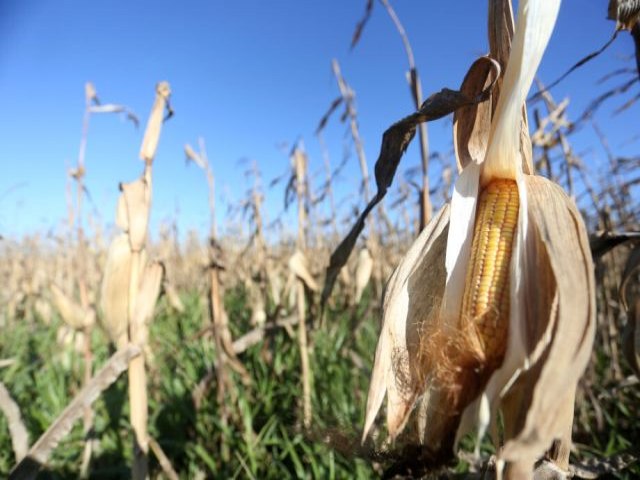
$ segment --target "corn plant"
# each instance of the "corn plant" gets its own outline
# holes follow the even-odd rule
[[[456,131],[456,141],[466,138],[469,143],[457,149],[460,171],[451,203],[444,206],[409,250],[389,281],[384,307],[384,324],[379,340],[368,399],[364,433],[366,439],[386,393],[387,399],[387,425],[391,439],[399,436],[409,421],[415,422],[414,440],[424,445],[421,462],[428,463],[449,456],[454,444],[475,426],[480,439],[491,424],[497,442],[497,413],[501,411],[504,424],[497,468],[509,478],[530,478],[536,461],[545,454],[562,471],[568,468],[576,384],[589,359],[595,328],[595,308],[593,268],[585,225],[572,200],[554,183],[534,175],[523,104],[554,25],[560,2],[540,2],[532,0],[519,3],[518,22],[493,116],[477,114],[467,123],[472,132]],[[505,15],[489,19],[506,32]],[[410,415],[416,406],[418,411],[412,421]],[[469,147],[470,139],[480,140]],[[473,77],[473,66],[466,80]]]
[[[109,251],[103,280],[101,300],[104,326],[114,344],[121,350],[130,342],[146,351],[146,355],[137,356],[131,360],[128,368],[129,386],[130,420],[134,435],[134,458],[132,468],[132,477],[137,480],[148,478],[148,460],[149,440],[147,430],[148,407],[145,356],[149,357],[148,332],[155,304],[159,294],[163,275],[163,265],[147,260],[147,235],[152,193],[152,167],[161,131],[165,109],[171,110],[169,106],[170,88],[168,82],[161,82],[156,87],[156,96],[148,121],[139,156],[145,162],[142,176],[133,182],[121,184],[116,216],[116,223],[122,232],[112,241]]]

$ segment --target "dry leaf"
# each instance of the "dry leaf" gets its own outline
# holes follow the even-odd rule
[[[377,187],[377,193],[360,215],[345,238],[341,242],[331,255],[329,265],[326,270],[325,280],[321,298],[321,306],[325,305],[333,289],[336,280],[342,267],[346,264],[357,239],[364,228],[366,219],[375,206],[385,197],[388,188],[391,184],[400,161],[409,144],[415,135],[417,127],[421,123],[439,119],[463,107],[480,103],[488,99],[496,82],[490,84],[487,88],[474,97],[469,97],[465,93],[445,88],[425,100],[419,110],[395,123],[384,132],[382,140],[381,150],[375,165],[375,175]]]
[[[187,160],[193,161],[197,166],[205,170],[207,167],[206,163],[202,157],[196,153],[193,149],[189,144],[185,144],[184,149]]]

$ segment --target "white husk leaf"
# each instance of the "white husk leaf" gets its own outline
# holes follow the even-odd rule
[[[160,292],[164,270],[161,264],[157,262],[151,262],[146,267],[142,276],[136,300],[133,319],[132,320],[139,328],[133,329],[138,332],[138,338],[131,338],[131,341],[139,345],[144,345],[147,343],[148,329],[149,324],[153,316],[154,309]]]
[[[140,158],[149,164],[153,161],[156,151],[160,136],[164,114],[164,111],[171,93],[169,83],[164,81],[156,84],[156,97],[147,124],[144,137],[142,143],[140,153]]]
[[[105,265],[101,289],[100,304],[102,312],[102,324],[110,339],[119,348],[124,347],[128,340],[128,313],[131,258],[131,252],[127,234],[123,233],[114,238],[109,248]]]
[[[520,131],[513,125],[520,125],[523,106],[553,29],[560,5],[560,0],[520,0],[515,33],[498,103],[492,123],[486,157],[482,174],[483,185],[494,177],[515,179],[517,171],[521,171],[522,163],[520,159]]]
[[[126,222],[120,220],[117,224],[126,224],[128,227],[129,240],[132,252],[141,251],[144,247],[146,243],[148,221],[151,204],[151,177],[149,169],[145,169],[145,174],[140,178],[132,182],[121,184],[122,195],[126,209]],[[119,200],[118,211],[118,216],[122,214]]]
[[[451,202],[451,218],[455,219],[449,227],[447,242],[446,260],[447,280],[443,301],[442,316],[445,322],[457,322],[464,293],[466,271],[472,243],[475,214],[479,186],[480,166],[472,162],[463,170],[455,184]]]
[[[386,393],[388,396],[387,417],[389,433],[393,437],[397,435],[406,421],[418,393],[423,383],[418,372],[411,372],[410,362],[418,356],[420,333],[427,321],[434,319],[432,314],[440,308],[440,301],[445,282],[444,247],[450,215],[450,207],[445,205],[418,236],[389,279],[384,299],[382,327],[376,350],[375,361],[368,393],[363,440],[371,429]],[[408,344],[406,338],[410,338],[414,341]]]

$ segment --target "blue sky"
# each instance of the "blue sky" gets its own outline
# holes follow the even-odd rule
[[[55,228],[66,218],[65,171],[76,162],[80,140],[86,80],[93,81],[102,102],[127,104],[145,124],[153,99],[155,82],[166,79],[172,85],[175,117],[165,124],[154,168],[154,199],[152,227],[177,215],[181,232],[193,228],[206,232],[208,219],[206,181],[195,166],[185,167],[183,145],[204,137],[217,180],[219,215],[243,197],[249,185],[244,173],[248,160],[259,163],[265,186],[288,167],[287,147],[302,137],[315,172],[322,168],[322,156],[313,130],[338,91],[331,69],[331,58],[339,59],[345,77],[356,93],[361,132],[371,172],[378,153],[382,132],[392,123],[413,110],[404,74],[408,67],[400,39],[382,6],[377,3],[359,44],[352,52],[349,47],[354,27],[364,11],[365,0],[300,1],[288,0],[183,1],[67,0],[5,0],[0,3],[0,235],[13,236]],[[471,62],[487,50],[485,1],[467,0],[452,2],[394,0],[393,4],[412,42],[425,94],[447,87],[457,88]],[[131,181],[143,168],[137,157],[143,132],[115,115],[92,117],[86,154],[87,182],[100,223],[111,224],[120,181]],[[606,20],[605,0],[564,0],[553,38],[538,75],[550,82],[581,57],[601,46],[611,35],[615,23]],[[575,117],[606,86],[595,83],[607,72],[633,64],[626,60],[633,52],[631,38],[624,33],[607,52],[573,75],[552,91],[557,99],[570,96],[569,114]],[[617,154],[638,155],[640,141],[627,141],[638,133],[638,105],[614,118],[611,113],[621,100],[606,105],[597,119]],[[595,173],[606,157],[592,129],[585,129],[574,137],[574,144]],[[342,159],[348,128],[334,117],[325,135],[334,167]],[[354,153],[336,186],[338,197],[353,203],[360,175]],[[432,151],[448,152],[452,149],[450,119],[428,125]],[[272,220],[283,208],[283,187],[266,190],[268,217]],[[416,147],[409,149],[401,169],[419,165]]]

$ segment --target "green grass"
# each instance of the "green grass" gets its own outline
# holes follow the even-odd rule
[[[227,427],[222,424],[214,381],[199,410],[194,407],[191,394],[215,358],[212,338],[198,334],[208,322],[197,295],[184,297],[186,309],[184,314],[173,314],[161,299],[150,335],[154,358],[149,367],[149,432],[159,443],[182,478],[254,478],[259,479],[308,478],[312,479],[373,478],[379,476],[369,462],[349,454],[350,442],[357,442],[362,424],[372,360],[379,328],[378,314],[362,307],[356,312],[330,311],[324,325],[315,327],[312,336],[312,352],[314,429],[311,435],[302,433],[300,365],[297,341],[283,329],[275,330],[261,343],[244,352],[240,358],[252,378],[247,387],[233,374],[237,400],[227,398],[226,405],[231,415]],[[4,332],[0,340],[0,358],[15,358],[15,363],[0,370],[0,377],[19,405],[32,443],[51,424],[79,389],[82,376],[81,356],[68,348],[61,348],[55,338],[59,319],[50,326],[16,319]],[[638,418],[639,390],[637,385],[612,394],[605,359],[599,351],[597,365],[592,369],[590,385],[599,401],[604,425],[598,426],[594,404],[583,398],[577,409],[574,435],[581,448],[574,460],[608,457],[631,451],[640,441]],[[102,479],[128,478],[131,458],[131,435],[128,422],[127,379],[124,375],[95,402],[95,437],[97,444],[91,467],[91,478]],[[46,469],[39,478],[58,479],[77,478],[83,447],[82,424],[78,423],[55,450]],[[246,297],[241,289],[228,291],[225,301],[235,338],[250,329]],[[6,419],[0,415],[0,478],[6,477],[14,462]],[[97,368],[111,355],[105,335],[97,328],[92,339]],[[619,478],[633,478],[640,475],[640,467],[637,463],[614,475]],[[327,436],[344,444],[334,449],[323,442]],[[463,475],[468,469],[463,461],[450,470]],[[157,460],[151,458],[151,470],[154,477],[161,471]],[[363,361],[358,365],[350,357],[355,355]],[[488,442],[482,451],[491,452]]]
[[[296,341],[284,329],[275,330],[266,340],[243,353],[240,358],[251,376],[251,384],[245,387],[237,376],[233,377],[237,393],[236,404],[227,403],[231,416],[228,427],[222,429],[214,381],[199,411],[195,410],[191,394],[214,359],[213,339],[197,335],[208,322],[197,295],[185,298],[185,314],[175,315],[160,301],[150,334],[154,358],[149,367],[149,432],[160,444],[182,478],[194,478],[201,473],[206,478],[369,478],[374,474],[367,461],[343,457],[321,442],[308,438],[300,429],[301,386],[299,354]],[[60,347],[55,340],[59,319],[50,326],[17,321],[8,328],[0,341],[0,358],[15,358],[15,364],[0,370],[0,377],[19,405],[32,442],[51,424],[78,390],[82,376],[81,355]],[[356,337],[351,339],[348,318],[338,316],[313,333],[312,367],[314,375],[313,407],[317,429],[339,429],[356,438],[362,423],[370,367],[377,337],[378,320],[371,317],[364,319]],[[131,436],[128,425],[127,378],[123,374],[95,404],[95,437],[99,443],[91,465],[91,479],[128,478],[131,455]],[[57,447],[42,478],[77,478],[83,447],[82,422],[77,422],[73,430]],[[226,302],[235,335],[250,329],[242,291],[236,289],[227,295]],[[0,414],[0,477],[5,478],[14,462],[6,421]],[[105,335],[97,328],[92,339],[96,366],[102,365],[110,354]],[[343,352],[348,348],[352,349],[366,361],[367,371],[355,366]],[[154,474],[161,470],[153,457],[150,468]],[[223,446],[229,453],[228,460],[223,460]]]

